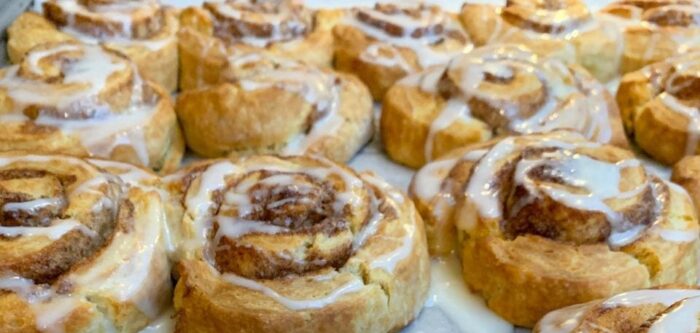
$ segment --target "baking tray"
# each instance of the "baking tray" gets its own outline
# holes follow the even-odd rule
[[[515,327],[499,317],[487,308],[479,297],[471,293],[464,284],[460,273],[461,269],[458,259],[454,256],[432,260],[432,278],[429,296],[423,309],[414,322],[401,332],[406,333],[526,333],[530,330]],[[405,191],[415,171],[394,163],[388,159],[382,149],[377,135],[370,143],[348,163],[356,171],[371,171],[382,177],[395,186]],[[21,0],[2,0],[0,4],[0,31],[4,32],[0,45],[0,65],[6,61],[4,46],[5,39],[4,31],[17,15],[26,9],[38,10],[41,6],[41,1]],[[333,8],[359,6],[372,6],[377,0],[306,0],[306,4],[314,8]],[[173,328],[169,313],[164,315],[153,325],[141,333],[171,333]],[[441,5],[447,10],[456,11],[462,6],[463,0],[427,0],[423,2]],[[664,178],[668,178],[669,172],[668,168],[661,167],[638,154],[650,169]],[[161,0],[162,3],[179,7],[201,4],[202,0]],[[610,2],[602,0],[586,0],[592,10],[596,10]],[[381,2],[394,2],[403,4],[418,3],[414,0],[381,0]],[[491,0],[479,0],[470,2],[502,4],[505,1]],[[608,85],[613,93],[617,86],[616,81]],[[196,156],[188,155],[186,161],[197,160]],[[375,105],[377,115],[381,105]]]

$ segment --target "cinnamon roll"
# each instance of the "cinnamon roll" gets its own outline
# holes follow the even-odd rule
[[[35,155],[20,153],[0,153],[0,248],[3,254],[0,264],[0,332],[138,332],[165,309],[172,296],[170,269],[163,237],[165,211],[160,194],[148,184],[158,178],[147,171],[116,162],[90,161],[57,155]],[[124,179],[105,171],[98,165],[125,170],[138,177],[125,175]]]
[[[184,143],[168,93],[158,86],[141,79],[133,63],[123,56],[106,48],[72,42],[41,44],[29,51],[19,64],[0,69],[0,132],[4,133],[0,139],[0,151],[22,150],[40,153],[58,153],[84,157],[90,156],[117,160],[148,167],[155,170],[168,171],[177,168],[184,151]]]
[[[616,17],[624,22],[623,37],[624,37],[622,59],[622,74],[637,70],[646,65],[664,60],[672,56],[685,53],[689,50],[697,50],[700,45],[700,27],[698,19],[700,15],[700,5],[697,1],[689,0],[617,0],[600,11],[604,14]]]
[[[584,67],[600,80],[606,82],[615,78],[620,72],[623,36],[622,31],[623,25],[620,21],[606,16],[594,17],[582,0],[508,0],[504,6],[468,3],[463,6],[460,15],[460,20],[467,32],[478,46],[495,43],[511,43],[525,45],[540,55],[555,57],[569,64],[576,63]]]
[[[175,298],[177,330],[204,332],[384,332],[397,331],[411,321],[421,309],[429,283],[429,261],[422,222],[413,205],[402,193],[370,174],[357,174],[347,168],[324,159],[309,157],[277,157],[264,155],[237,160],[213,160],[190,166],[169,182],[168,188],[183,201],[182,243]]]
[[[577,133],[560,131],[548,134],[513,137],[455,151],[443,159],[424,166],[413,179],[410,193],[425,220],[433,252],[446,253],[454,243],[462,261],[464,278],[468,286],[482,296],[490,308],[510,322],[520,326],[531,327],[547,312],[569,305],[591,301],[625,291],[672,283],[694,284],[697,278],[698,223],[693,204],[685,190],[679,186],[649,174],[631,152],[612,146],[587,141]]]
[[[201,156],[212,157],[248,155],[257,153],[306,154],[320,155],[339,162],[347,161],[370,139],[372,132],[372,104],[371,97],[365,86],[353,76],[313,67],[301,62],[256,51],[239,51],[235,54],[229,55],[218,78],[209,82],[208,86],[197,89],[185,91],[179,95],[176,110],[181,121],[188,146]],[[188,43],[186,37],[180,43]]]
[[[178,59],[176,37],[178,21],[175,9],[163,6],[156,0],[48,0],[43,3],[43,16],[35,13],[24,13],[8,29],[8,54],[13,63],[19,63],[26,53],[34,47],[41,44],[68,41],[79,41],[89,44],[103,44],[106,48],[125,54],[136,63],[144,78],[154,82],[169,91],[173,91],[177,88],[178,74]]]
[[[568,66],[555,58],[541,58],[525,47],[507,44],[477,48],[470,53],[456,57],[445,66],[436,66],[422,72],[406,77],[391,88],[385,97],[381,117],[381,133],[383,142],[389,156],[397,162],[416,168],[457,147],[482,142],[494,136],[551,131],[557,129],[572,129],[595,141],[623,146],[627,145],[617,108],[612,97],[604,87],[578,66]]]
[[[406,75],[437,64],[444,64],[453,56],[471,50],[471,43],[468,36],[462,30],[454,14],[448,13],[437,6],[423,4],[408,6],[393,4],[378,4],[371,8],[357,8],[333,12],[323,12],[329,22],[336,22],[333,32],[336,40],[335,63],[337,69],[355,74],[368,86],[375,100],[381,100],[388,89],[398,80]]]
[[[205,1],[202,7],[191,7],[183,10],[180,18],[182,30],[196,32],[196,34],[189,34],[184,38],[197,40],[180,42],[180,49],[182,69],[181,90],[196,88],[207,82],[207,79],[198,79],[193,76],[201,75],[205,76],[217,73],[225,63],[226,54],[234,53],[241,48],[268,52],[278,56],[295,59],[319,67],[327,67],[331,65],[333,50],[333,36],[322,20],[316,18],[316,13],[295,0],[227,0],[223,1]],[[193,43],[200,44],[199,48],[192,48]]]
[[[697,72],[700,68],[699,53],[695,52],[668,59],[623,76],[617,92],[617,100],[626,130],[642,150],[659,162],[670,165],[676,163],[684,156],[699,154],[698,139],[700,135],[700,105],[695,95],[700,84],[700,77]]]
[[[700,290],[694,287],[678,286],[670,286],[662,289],[652,289],[632,291],[588,303],[572,306],[551,312],[542,319],[534,330],[534,333],[610,332],[622,333],[663,332],[696,332],[698,328],[698,317],[700,313]]]
[[[685,188],[694,202],[700,217],[700,156],[689,156],[684,158],[674,165],[672,169],[671,180]]]

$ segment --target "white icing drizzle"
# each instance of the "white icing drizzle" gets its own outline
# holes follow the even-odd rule
[[[524,186],[537,197],[543,194],[572,208],[589,211],[597,211],[605,214],[612,228],[608,241],[610,245],[616,248],[628,244],[639,237],[645,226],[630,228],[624,225],[625,221],[620,213],[613,210],[605,201],[609,199],[630,197],[638,194],[649,185],[645,183],[634,189],[624,192],[619,189],[622,170],[626,168],[640,167],[640,163],[637,159],[625,160],[615,163],[599,161],[586,156],[565,151],[556,151],[555,153],[547,154],[535,160],[524,159],[518,162],[515,173],[515,182]],[[567,184],[585,189],[587,193],[583,194],[572,193],[562,188],[545,184],[538,184],[528,177],[530,170],[545,165],[552,167],[551,172]]]
[[[695,19],[700,10],[696,1],[688,5],[679,5],[672,2],[658,4],[659,5],[648,8],[639,7],[633,4],[621,4],[614,3],[608,6],[603,12],[599,13],[598,21],[607,22],[612,22],[617,29],[611,29],[605,30],[606,33],[610,31],[618,31],[621,35],[630,30],[643,29],[649,32],[650,36],[645,47],[644,53],[640,55],[643,61],[647,63],[653,60],[654,51],[659,49],[659,42],[665,38],[669,38],[675,42],[675,54],[683,54],[696,47],[700,44],[700,38],[694,32],[700,22]],[[683,14],[674,14],[673,11],[684,12],[694,21],[688,26],[661,26],[649,21],[649,17],[647,14],[649,10],[672,10],[666,14],[670,16]],[[629,18],[624,17],[611,14],[615,8],[624,8],[624,11],[630,14]],[[624,38],[621,37],[616,39],[623,50],[624,48]],[[622,51],[617,53],[622,56]],[[671,17],[671,21],[675,19]]]
[[[436,24],[444,24],[444,31],[451,30],[461,31],[457,23],[452,20],[445,12],[433,13],[428,10],[422,10],[419,19],[403,13],[388,15],[372,8],[362,8],[351,11],[344,19],[342,23],[356,28],[361,30],[370,37],[381,42],[395,46],[409,49],[415,53],[416,57],[422,68],[426,68],[434,65],[447,63],[452,57],[460,53],[471,51],[472,44],[466,45],[461,49],[452,51],[440,50],[434,46],[442,39],[445,38],[444,34],[436,34],[426,33],[423,37],[415,38],[412,35],[416,29]],[[357,14],[358,11],[363,11],[363,13],[381,21],[390,22],[395,25],[403,27],[405,33],[401,36],[394,36],[381,29],[368,24],[358,19]],[[373,63],[377,63],[382,61],[374,59]]]
[[[80,265],[62,277],[62,281],[72,286],[70,294],[58,293],[52,287],[45,285],[34,285],[33,281],[12,275],[0,279],[0,289],[13,291],[27,301],[36,316],[36,328],[43,332],[59,333],[64,331],[63,321],[81,305],[93,307],[83,297],[106,294],[121,302],[132,303],[147,316],[154,318],[160,311],[159,296],[153,295],[170,286],[170,270],[161,239],[161,229],[166,219],[165,212],[158,202],[147,205],[144,212],[146,220],[137,220],[133,229],[125,230],[117,229],[109,242],[88,265]],[[77,230],[91,237],[97,236],[96,232],[74,219],[54,219],[48,227],[8,227],[0,226],[0,232],[3,236],[46,237],[52,240],[59,239],[69,232]],[[61,161],[73,164],[78,168],[97,171],[94,166],[76,158],[55,156],[28,155],[22,156],[0,158],[0,167],[12,166],[16,162],[43,164],[49,164],[55,161]],[[98,173],[93,177],[76,184],[67,195],[73,197],[86,193],[102,195],[100,188],[114,177],[106,174]],[[103,167],[111,167],[131,171],[140,169],[126,164],[108,161],[92,161]],[[93,212],[97,209],[114,208],[114,203],[104,196],[93,208]],[[99,324],[101,328],[110,332],[114,330],[108,322]],[[140,172],[152,178],[156,177],[141,171]],[[136,178],[140,178],[144,175],[140,174]]]
[[[660,101],[671,110],[676,112],[684,116],[688,119],[686,144],[685,151],[685,155],[694,155],[696,152],[698,147],[698,143],[700,139],[700,111],[698,108],[685,105],[674,96],[666,92],[662,92],[659,96]]]
[[[451,159],[440,160],[427,164],[416,173],[411,184],[411,190],[421,201],[429,202],[441,194],[442,185],[449,173],[459,160],[456,157]]]
[[[6,275],[0,278],[0,289],[10,291],[15,293],[19,296],[26,300],[36,318],[35,326],[39,331],[49,333],[64,333],[64,326],[62,321],[80,305],[82,299],[68,295],[57,295],[55,292],[44,285],[35,285],[33,281],[14,275]]]
[[[315,179],[322,179],[333,176],[343,182],[342,190],[335,193],[336,201],[332,208],[340,214],[349,207],[354,210],[365,202],[357,191],[366,191],[365,182],[374,185],[377,196],[371,195],[370,218],[356,234],[353,241],[353,250],[359,250],[369,239],[378,234],[379,229],[389,227],[384,224],[395,220],[387,220],[379,207],[381,202],[394,209],[400,214],[405,200],[404,195],[383,181],[369,174],[358,176],[327,160],[320,159],[321,165],[311,167],[285,162],[265,164],[241,160],[242,166],[233,165],[229,162],[219,162],[212,165],[199,176],[200,180],[195,191],[188,193],[185,199],[187,210],[193,216],[196,236],[205,240],[212,225],[205,220],[216,220],[218,227],[213,241],[217,245],[222,237],[236,239],[249,234],[271,234],[286,233],[290,231],[288,227],[272,225],[264,221],[246,220],[245,215],[258,209],[249,197],[249,192],[255,185],[262,184],[272,186],[271,190],[292,188],[303,195],[313,190],[308,184],[298,182],[298,177],[302,174]],[[319,298],[309,299],[293,299],[283,295],[261,282],[230,273],[225,273],[220,276],[228,282],[266,295],[287,308],[294,310],[318,309],[335,302],[346,294],[358,292],[365,287],[362,280],[356,277]],[[411,254],[416,233],[415,211],[410,209],[411,216],[407,217],[410,221],[399,230],[392,231],[391,235],[381,236],[387,241],[396,240],[397,245],[388,249],[368,261],[371,268],[382,269],[390,273],[394,271],[397,265]],[[223,202],[220,211],[235,211],[237,216],[211,215],[213,203],[211,197],[213,191],[224,188],[226,175],[236,176],[261,171],[266,171],[261,176],[238,178],[234,185],[223,194]],[[316,281],[326,281],[334,279],[339,274],[334,271],[329,274],[311,277]],[[214,266],[210,264],[211,271],[216,272]],[[278,205],[269,201],[266,205]]]
[[[663,197],[659,197],[659,187],[667,187],[681,195],[686,192],[653,177],[633,188],[624,190],[619,189],[624,169],[641,167],[641,163],[635,159],[622,160],[614,163],[598,160],[575,152],[575,147],[596,147],[597,144],[583,142],[573,143],[554,138],[544,138],[537,141],[528,141],[524,143],[517,143],[515,138],[511,137],[503,140],[492,147],[472,168],[472,174],[465,189],[465,195],[482,217],[493,219],[500,219],[504,217],[500,200],[500,189],[497,185],[494,172],[524,148],[555,148],[555,150],[544,152],[536,157],[525,157],[515,160],[514,184],[524,187],[531,197],[523,199],[525,203],[514,207],[509,214],[514,214],[528,202],[540,199],[545,196],[562,204],[579,210],[599,212],[605,215],[611,227],[608,243],[612,248],[618,248],[635,241],[647,230],[667,241],[682,243],[693,241],[699,237],[697,227],[685,230],[667,229],[661,225],[660,220],[664,214],[662,210],[668,204]],[[655,212],[656,220],[649,225],[644,224],[636,225],[629,223],[621,212],[616,211],[608,205],[607,200],[633,197],[641,194],[650,187],[657,198]],[[580,193],[572,192],[565,187],[552,185],[531,178],[530,170],[541,169],[568,185],[584,191]],[[440,191],[433,188],[429,193],[422,193],[423,196],[431,195],[430,199],[439,197]],[[419,174],[416,179],[429,181],[430,177]],[[427,172],[436,166],[429,165]],[[465,224],[464,228],[471,228]]]
[[[587,55],[593,50],[582,49],[581,45],[589,45],[585,43],[575,43],[582,36],[588,36],[592,32],[601,33],[614,42],[616,49],[612,59],[608,59],[613,67],[604,72],[615,75],[620,72],[621,63],[625,46],[624,32],[633,22],[623,18],[603,12],[596,13],[582,21],[576,17],[575,25],[564,26],[559,32],[540,32],[532,30],[527,27],[521,27],[512,25],[500,18],[492,21],[496,25],[491,30],[491,34],[488,38],[487,46],[497,43],[522,43],[536,48],[540,42],[557,42],[557,49],[534,50],[548,52],[547,56],[554,56],[568,63]],[[542,23],[554,22],[560,26],[569,18],[569,14],[560,10],[539,9],[537,12],[541,18],[529,18]],[[494,8],[498,16],[502,15],[503,7]],[[605,55],[608,49],[602,49],[596,52]],[[595,66],[591,70],[598,70]],[[585,63],[581,65],[588,67]]]
[[[40,237],[38,236],[46,237],[52,240],[57,240],[69,232],[74,230],[78,230],[84,234],[90,236],[94,236],[96,233],[77,221],[72,219],[62,220],[53,220],[53,225],[46,227],[33,227],[11,226],[13,227],[0,226],[0,235],[8,237],[17,237],[21,236],[28,237]]]
[[[142,169],[129,164],[113,161],[93,159],[87,159],[90,163],[102,168],[112,168],[123,172],[118,173],[119,178],[128,184],[137,185],[144,181],[156,179],[156,176]]]
[[[57,240],[72,231],[76,230],[90,237],[96,236],[95,232],[77,220],[73,219],[51,219],[50,225],[37,227],[15,226],[0,226],[0,235],[8,237],[45,237],[51,240]],[[22,156],[16,156],[0,157],[0,167],[6,167],[18,162],[24,162],[42,164],[50,163],[54,161],[60,161],[72,164],[79,168],[88,166],[88,164],[76,158],[59,156],[27,155]],[[48,205],[63,205],[63,198],[45,198],[25,202],[11,203],[6,203],[3,208],[4,211],[22,210],[30,213]],[[98,189],[109,181],[104,175],[99,174],[94,177],[84,181],[76,186],[68,195],[75,196],[85,192],[102,193]],[[97,211],[110,208],[114,205],[109,199],[105,197],[94,206],[93,210]]]
[[[394,203],[399,205],[403,204],[406,200],[405,195],[401,191],[394,187],[384,180],[374,175],[373,173],[366,172],[361,174],[361,179],[375,186],[382,191],[384,195],[388,196]]]
[[[200,181],[197,192],[188,192],[185,201],[187,212],[193,220],[192,223],[193,228],[191,237],[187,238],[191,240],[183,244],[185,250],[194,250],[202,247],[204,244],[211,226],[211,222],[212,208],[214,205],[212,198],[214,192],[223,188],[226,186],[226,176],[239,173],[241,169],[227,160],[210,165],[199,177]]]
[[[452,98],[448,100],[445,106],[434,121],[431,123],[426,141],[424,150],[425,152],[425,160],[430,162],[433,158],[434,140],[436,134],[444,129],[448,128],[459,120],[467,122],[467,121],[471,120],[469,108],[466,103],[462,102],[461,100]]]
[[[443,187],[449,174],[456,164],[463,161],[477,161],[487,153],[487,150],[481,149],[469,151],[460,157],[435,161],[427,164],[416,173],[410,186],[411,192],[418,198],[423,201],[432,205],[432,215],[438,223],[448,223],[448,218],[447,214],[451,211],[456,202],[453,193],[443,190]]]
[[[318,298],[312,299],[292,299],[282,295],[271,288],[259,282],[228,273],[222,275],[222,278],[228,282],[248,289],[260,292],[286,307],[293,310],[299,311],[322,308],[330,304],[335,303],[339,299],[347,294],[356,293],[360,291],[364,288],[363,282],[359,279],[354,277],[348,282],[332,291],[328,294]]]
[[[398,49],[386,43],[375,42],[371,44],[360,54],[360,59],[367,62],[376,64],[385,67],[390,67],[388,68],[396,67],[406,72],[413,72],[412,68],[401,55]]]
[[[306,133],[300,133],[290,139],[280,153],[286,155],[299,155],[305,153],[333,134],[337,133],[345,123],[345,119],[340,111],[342,79],[336,75],[319,69],[313,68],[296,61],[255,53],[245,53],[230,56],[228,60],[230,65],[236,68],[249,67],[251,63],[263,60],[269,60],[275,64],[274,68],[260,67],[263,69],[254,71],[252,75],[247,75],[237,78],[238,84],[245,90],[250,91],[275,87],[299,95],[308,103],[313,105],[320,116],[314,118],[315,120]]]
[[[63,198],[40,198],[34,200],[23,202],[12,202],[4,204],[2,208],[4,212],[17,211],[22,211],[26,212],[33,213],[37,211],[42,208],[49,206],[59,206],[63,204]]]
[[[61,31],[74,37],[84,43],[96,45],[106,43],[130,47],[134,46],[143,47],[151,51],[158,51],[175,42],[175,38],[174,34],[164,34],[159,32],[152,37],[146,39],[136,38],[132,33],[132,20],[131,13],[138,10],[155,12],[159,10],[161,6],[157,0],[135,1],[121,1],[116,3],[95,5],[91,5],[90,8],[81,5],[75,0],[58,0],[53,2],[59,5],[63,11],[67,16],[67,24],[60,27]],[[75,23],[75,15],[98,17],[104,19],[120,24],[120,30],[114,35],[107,35],[103,34],[96,36],[88,31],[82,31],[76,28]],[[163,30],[167,24],[167,18],[163,18]]]
[[[592,329],[605,330],[605,328],[586,320],[584,316],[587,312],[596,307],[606,308],[631,307],[655,304],[659,304],[669,307],[673,306],[670,310],[653,319],[648,328],[648,332],[653,333],[676,332],[694,332],[698,329],[697,324],[700,311],[700,291],[693,289],[654,289],[650,290],[639,290],[622,293],[603,301],[595,301],[584,304],[572,306],[551,312],[544,317],[539,323],[540,333],[562,333],[587,332]]]
[[[444,108],[432,122],[425,143],[425,152],[426,160],[431,160],[435,136],[441,131],[459,121],[479,120],[472,116],[467,103],[473,99],[484,101],[503,115],[507,119],[506,131],[522,134],[549,132],[559,129],[573,129],[581,133],[587,138],[604,143],[609,142],[612,137],[612,128],[609,118],[609,109],[604,95],[606,91],[604,86],[585,74],[568,68],[562,61],[552,58],[541,58],[522,46],[506,44],[479,48],[468,54],[456,57],[441,70],[433,69],[405,78],[400,84],[419,87],[425,92],[436,94],[438,84],[445,71],[450,74],[459,93],[449,99]],[[520,115],[520,108],[519,104],[499,101],[499,97],[481,91],[481,87],[489,76],[505,79],[513,79],[521,75],[534,75],[546,92],[546,102],[533,114],[526,116]],[[494,128],[497,132],[502,129]]]
[[[67,17],[68,25],[74,25],[76,15],[80,15],[86,17],[97,17],[119,24],[120,29],[116,32],[122,37],[132,37],[132,19],[131,14],[138,10],[144,11],[145,10],[156,11],[160,6],[156,0],[130,1],[123,1],[105,4],[91,4],[84,6],[77,1],[73,0],[54,0],[53,3],[59,6]],[[109,37],[107,36],[98,36],[101,37]]]
[[[538,324],[540,333],[573,333],[575,329],[579,327],[584,316],[588,310],[589,310],[597,303],[593,302],[570,306],[549,313],[542,318]]]
[[[162,228],[166,223],[165,211],[157,203],[149,206],[141,213],[146,217],[135,221],[133,230],[129,232],[118,230],[111,241],[86,268],[74,271],[65,279],[74,283],[77,293],[93,294],[102,293],[110,295],[123,302],[132,301],[144,314],[153,319],[162,311],[159,304],[154,303],[158,298],[150,293],[159,292],[159,288],[150,291],[149,285],[158,287],[170,284],[169,267],[166,257],[164,245],[161,240]]]
[[[410,255],[413,249],[415,230],[415,226],[413,223],[404,225],[404,231],[405,233],[400,240],[401,242],[399,247],[388,253],[382,255],[372,260],[370,267],[374,269],[379,268],[384,270],[389,273],[393,272],[399,263]]]
[[[269,224],[264,221],[254,221],[222,216],[217,216],[216,218],[219,228],[213,242],[218,243],[222,236],[232,239],[236,239],[249,234],[272,234],[285,233],[289,229]]]
[[[56,105],[60,110],[81,100],[93,98],[105,87],[109,76],[113,73],[127,69],[125,61],[120,58],[114,58],[100,47],[94,46],[83,46],[75,44],[61,44],[53,48],[45,50],[34,50],[25,56],[25,62],[29,70],[39,75],[44,72],[39,66],[39,60],[49,57],[58,56],[67,52],[81,52],[80,61],[74,61],[68,66],[64,66],[62,73],[62,81],[67,84],[76,84],[86,87],[73,93],[56,89],[50,84],[39,81],[28,80],[18,76],[19,65],[7,67],[4,75],[0,80],[0,86],[5,88],[10,97],[22,106],[31,105]]]
[[[62,322],[65,318],[75,310],[79,304],[79,300],[72,297],[56,297],[47,302],[45,302],[30,304],[36,317],[36,326],[40,331],[50,333],[62,333],[64,329]]]
[[[698,328],[698,315],[700,312],[700,296],[683,299],[679,305],[669,312],[664,314],[649,327],[649,333],[683,332],[697,332]]]
[[[437,94],[437,87],[440,80],[444,74],[446,70],[446,66],[433,66],[421,72],[410,74],[406,76],[402,79],[398,81],[398,84],[409,86],[413,86],[418,87],[423,91],[434,94]]]
[[[62,74],[63,84],[82,88],[68,90],[46,82],[26,79],[19,75],[19,65],[11,66],[5,69],[4,75],[0,80],[0,88],[6,89],[8,96],[13,100],[15,108],[12,113],[0,115],[0,121],[11,122],[32,122],[38,125],[55,127],[78,138],[91,155],[108,159],[116,147],[123,145],[132,147],[143,166],[150,163],[148,148],[145,140],[144,127],[157,111],[157,106],[142,100],[142,82],[136,69],[125,60],[117,58],[98,46],[63,44],[49,50],[30,52],[25,60],[31,71],[41,73],[38,63],[39,59],[51,56],[58,56],[65,52],[80,52],[80,58],[63,65]],[[108,78],[114,73],[127,69],[130,65],[134,74],[132,98],[129,108],[114,114],[110,106],[99,102],[98,96],[107,83]],[[30,106],[48,106],[57,110],[62,116],[40,113],[36,119],[31,119],[23,114],[24,109]],[[81,112],[89,110],[88,119],[69,119],[76,108]]]
[[[698,239],[698,229],[684,230],[657,229],[654,231],[663,239],[671,242],[680,243],[685,243],[692,242]]]
[[[367,241],[369,239],[376,234],[381,223],[385,217],[378,208],[378,203],[376,198],[372,198],[371,205],[371,217],[369,221],[361,228],[353,240],[353,250],[356,250],[362,247]]]
[[[259,2],[247,0],[236,0],[225,2],[205,1],[208,5],[220,14],[236,21],[243,21],[248,24],[265,25],[272,28],[268,36],[258,36],[244,24],[237,24],[226,20],[217,22],[218,29],[225,33],[225,38],[238,42],[261,48],[277,43],[291,42],[305,37],[312,29],[311,22],[306,22],[305,16],[307,9],[298,5],[298,2],[282,0],[276,3],[270,2]],[[227,33],[232,25],[236,26],[238,32],[242,33],[242,36],[233,36]]]
[[[466,188],[466,196],[472,201],[476,203],[480,214],[487,218],[500,218],[502,215],[502,210],[498,200],[498,190],[493,184],[495,175],[492,170],[496,170],[499,162],[515,151],[516,147],[514,139],[508,138],[500,142],[496,145],[473,167],[472,176]]]

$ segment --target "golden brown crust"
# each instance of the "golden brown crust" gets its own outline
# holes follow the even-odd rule
[[[512,137],[454,151],[444,158],[427,165],[414,177],[409,192],[426,221],[431,251],[437,254],[449,253],[455,243],[462,259],[464,278],[469,287],[482,295],[490,308],[514,324],[531,327],[547,312],[567,305],[586,302],[629,290],[671,283],[693,283],[697,277],[698,223],[692,203],[682,188],[649,175],[630,152],[615,147],[591,143],[570,132],[556,132],[552,134]]]
[[[85,6],[79,4],[74,7],[68,7],[56,1],[49,1],[44,4],[46,17],[33,13],[23,13],[8,29],[8,53],[13,63],[18,63],[31,48],[48,42],[79,41],[94,44],[98,40],[109,48],[129,56],[137,65],[144,78],[154,82],[169,91],[173,91],[177,88],[178,74],[178,60],[176,34],[179,27],[175,9],[161,6],[154,2],[147,1],[136,7],[116,1],[107,5],[110,9],[93,4]],[[131,31],[124,31],[123,22],[125,15],[131,23]]]
[[[479,48],[466,55],[454,58],[449,65],[432,68],[410,76],[394,85],[385,96],[381,118],[381,130],[382,140],[389,156],[399,163],[416,168],[458,147],[475,144],[497,136],[549,131],[564,128],[576,130],[597,141],[628,147],[622,127],[618,110],[609,92],[578,66],[567,66],[559,60],[549,58],[539,59],[527,48],[510,44],[504,44]]]
[[[671,180],[684,188],[689,194],[700,214],[700,156],[689,156],[682,159],[673,166]]]
[[[633,138],[642,150],[661,163],[672,165],[687,155],[698,154],[698,133],[700,133],[700,113],[698,112],[696,91],[700,80],[694,74],[699,65],[695,61],[697,52],[671,58],[628,74],[622,78],[616,97],[627,133]]]
[[[384,4],[378,4],[373,8],[356,8],[348,10],[323,12],[327,22],[335,22],[333,33],[336,42],[334,62],[337,69],[357,75],[369,88],[375,100],[381,101],[389,88],[396,82],[408,74],[436,64],[446,63],[453,56],[471,47],[468,37],[464,33],[453,15],[444,11],[440,7],[427,5],[407,6]]]
[[[0,300],[0,330],[4,332],[36,332],[57,329],[67,333],[100,331],[112,327],[124,332],[137,332],[164,309],[171,296],[170,267],[161,234],[166,224],[162,198],[156,188],[159,184],[157,176],[147,171],[127,164],[109,161],[88,161],[57,155],[34,155],[23,152],[0,153],[0,208],[6,213],[0,221],[0,247],[3,252]],[[105,173],[105,169],[114,170],[116,174]],[[50,207],[59,208],[47,212]]]
[[[43,153],[58,153],[84,157],[95,156],[127,162],[166,172],[176,169],[184,153],[184,142],[169,95],[162,88],[147,81],[143,82],[128,60],[114,51],[96,46],[81,45],[74,41],[52,44],[42,44],[31,50],[19,64],[0,70],[0,115],[5,116],[0,123],[4,135],[0,142],[0,151],[21,150]],[[89,66],[86,70],[77,70],[65,64],[68,59],[73,63]]]
[[[245,331],[288,332],[329,331],[352,332],[384,332],[395,331],[407,325],[417,314],[426,296],[429,280],[429,262],[422,223],[412,204],[398,191],[371,175],[358,175],[346,167],[324,160],[307,157],[290,157],[256,156],[231,162],[224,160],[204,162],[181,171],[168,188],[184,202],[183,234],[186,240],[180,250],[179,280],[175,292],[177,331],[188,332]],[[242,245],[264,256],[251,257],[249,252],[232,251],[220,246],[221,242]],[[213,204],[218,213],[195,212],[193,203]],[[280,263],[290,256],[304,269],[293,269]],[[309,252],[293,250],[299,241],[308,242]],[[216,263],[205,260],[207,251],[215,251]],[[239,270],[247,264],[257,270]],[[346,256],[337,260],[338,249]],[[210,222],[209,232],[200,230]],[[349,254],[344,252],[349,241],[351,246]],[[236,262],[236,268],[227,264]]]
[[[181,32],[180,42],[183,53],[183,85],[195,81],[206,82],[207,87],[185,91],[178,98],[176,109],[181,121],[189,147],[202,156],[213,157],[248,155],[258,153],[307,153],[318,154],[339,162],[346,162],[369,140],[372,132],[372,102],[369,93],[362,83],[353,76],[311,67],[299,62],[256,51],[244,51],[239,48],[237,55],[225,58],[226,54],[219,48],[211,48],[210,55],[199,59],[197,54],[191,54],[186,50],[197,49],[204,37],[200,34],[190,30]],[[204,66],[200,78],[195,79],[190,73],[195,73],[193,66]],[[211,39],[215,45],[222,45],[219,41]]]
[[[603,18],[594,18],[584,3],[577,0],[564,0],[560,1],[508,1],[504,7],[484,4],[465,4],[459,15],[460,21],[477,46],[495,43],[511,43],[525,45],[541,56],[555,57],[569,64],[579,63],[598,79],[604,82],[614,79],[620,74],[621,42],[622,38],[618,24]]]

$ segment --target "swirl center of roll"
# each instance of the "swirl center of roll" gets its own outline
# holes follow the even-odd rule
[[[521,59],[509,50],[502,50],[489,58],[473,58],[456,61],[452,63],[439,83],[438,88],[442,95],[448,98],[456,96],[466,101],[473,116],[485,122],[498,130],[508,130],[514,120],[530,118],[539,110],[549,96],[547,88],[543,82],[541,71],[528,61],[529,57]]]
[[[508,0],[502,12],[503,18],[513,25],[540,33],[564,33],[573,31],[587,21],[591,19],[591,15],[586,6],[581,2],[577,0],[540,0],[536,1],[522,0]]]
[[[357,11],[357,20],[384,31],[391,36],[396,37],[426,38],[439,37],[445,32],[445,24],[446,18],[439,8],[434,6],[429,6],[422,4],[416,7],[403,7],[393,4],[376,4],[373,9],[361,9]]]
[[[11,67],[1,74],[0,86],[7,89],[5,93],[14,100],[13,111],[20,112],[33,120],[43,115],[64,120],[94,118],[124,109],[132,102],[132,98],[142,98],[137,94],[132,94],[132,89],[140,87],[140,82],[136,82],[136,75],[128,60],[117,54],[97,46],[89,46],[72,43],[50,43],[41,45],[31,50],[17,67]]]
[[[38,284],[51,283],[67,272],[76,264],[99,249],[113,234],[120,218],[119,204],[122,193],[121,183],[79,159],[28,155],[25,159],[13,156],[0,158],[0,248],[3,252],[4,260],[0,265],[0,271],[14,274],[33,281]]]
[[[312,229],[318,227],[334,227],[323,223],[338,217],[341,212],[337,212],[333,209],[334,195],[329,189],[329,185],[323,184],[316,184],[309,176],[299,175],[278,174],[264,178],[249,189],[247,194],[251,199],[252,210],[243,217],[248,219],[268,221],[270,224],[299,231]]]
[[[269,0],[265,1],[247,0],[230,0],[223,3],[206,2],[204,6],[217,18],[215,33],[218,37],[228,40],[244,39],[248,37],[265,39],[271,41],[288,41],[305,35],[311,31],[313,21],[311,13],[301,5],[291,0]]]
[[[635,240],[654,220],[658,213],[655,198],[654,179],[649,179],[639,161],[612,154],[599,153],[585,147],[574,148],[563,142],[554,141],[542,142],[526,147],[514,146],[509,139],[495,146],[476,166],[467,193],[484,215],[500,219],[504,234],[511,239],[526,234],[533,234],[557,240],[579,244],[591,244],[607,241],[611,247],[623,246]],[[496,167],[495,176],[487,176],[485,169]]]
[[[700,89],[700,63],[694,59],[687,59],[680,62],[671,67],[668,73],[661,78],[665,82],[662,82],[662,88],[665,92],[685,101],[686,101],[695,106],[700,106],[700,98],[697,93]]]
[[[0,226],[27,226],[31,227],[48,226],[53,219],[62,217],[65,210],[67,201],[65,194],[64,186],[75,181],[74,178],[65,177],[59,178],[58,176],[42,170],[26,169],[11,169],[0,171]]]
[[[100,38],[132,38],[141,39],[151,37],[159,32],[165,24],[165,19],[162,6],[155,0],[63,0],[61,1],[45,1],[43,6],[46,17],[72,34],[83,35]]]
[[[353,190],[344,179],[311,173],[260,170],[247,173],[226,189],[221,195],[221,205],[214,221],[213,257],[218,271],[231,273],[250,278],[273,278],[290,274],[299,274],[325,267],[341,267],[352,253],[354,233],[366,222],[367,212],[352,210],[353,203],[348,201],[349,191]]]

